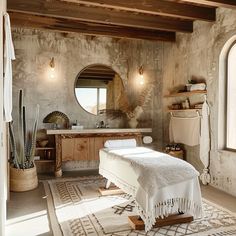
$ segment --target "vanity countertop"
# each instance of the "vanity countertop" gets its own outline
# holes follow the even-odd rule
[[[152,132],[152,128],[98,128],[94,129],[72,129],[59,129],[47,130],[47,134],[51,135],[65,134],[90,134],[115,133],[150,133]]]

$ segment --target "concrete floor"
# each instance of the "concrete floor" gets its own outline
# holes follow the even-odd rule
[[[47,201],[44,190],[42,182],[41,181],[38,188],[32,191],[21,193],[11,193],[10,201],[8,202],[7,231],[7,236],[23,236],[21,235],[32,236],[36,235],[45,236],[53,236],[51,229],[50,222],[48,219],[47,205]],[[210,186],[201,186],[202,192],[202,196],[206,199],[223,207],[231,211],[236,213],[236,197],[231,196]],[[92,175],[97,174],[97,171],[87,171],[85,172],[81,171],[79,172],[67,172],[63,173],[63,177],[74,177],[79,176]],[[42,180],[55,178],[49,175],[40,175],[38,178]]]

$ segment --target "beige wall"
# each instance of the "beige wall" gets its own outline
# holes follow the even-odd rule
[[[236,160],[236,153],[224,151],[222,151],[222,139],[223,131],[219,130],[220,124],[218,119],[222,120],[223,109],[219,110],[219,104],[222,99],[222,94],[218,92],[223,90],[223,81],[224,73],[219,73],[219,67],[220,55],[225,44],[232,37],[236,35],[236,10],[229,10],[221,8],[217,10],[217,19],[216,23],[212,23],[194,22],[194,34],[178,34],[177,43],[164,47],[163,72],[163,93],[167,93],[175,87],[179,85],[184,85],[192,76],[205,79],[208,87],[208,100],[211,111],[211,139],[212,143],[211,160],[211,164],[210,168],[212,177],[212,185],[227,192],[236,196],[236,176],[235,172]],[[191,148],[186,146],[187,152],[187,160],[200,170],[201,170],[202,166],[199,156],[199,148],[197,147]],[[168,143],[168,114],[164,111],[164,141]],[[176,100],[164,99],[164,108]]]
[[[162,67],[163,43],[140,40],[116,39],[105,37],[94,37],[71,33],[65,34],[43,30],[36,30],[16,28],[13,31],[13,38],[16,55],[16,59],[13,66],[14,79],[13,84],[13,93],[14,112],[17,109],[17,100],[19,88],[23,88],[25,93],[25,102],[27,110],[28,124],[30,128],[34,117],[36,103],[40,104],[40,127],[44,127],[42,123],[43,118],[49,113],[53,111],[58,110],[67,114],[71,121],[78,120],[78,122],[86,128],[93,128],[99,120],[104,120],[112,127],[127,127],[127,121],[118,119],[112,120],[105,117],[101,117],[92,115],[83,110],[76,101],[74,93],[74,84],[77,74],[85,67],[92,64],[103,64],[111,67],[119,74],[123,81],[125,89],[125,92],[129,93],[131,105],[137,103],[140,93],[140,87],[137,83],[138,71],[139,67],[143,64],[146,86],[151,88],[154,84],[152,99],[144,106],[144,112],[140,118],[139,127],[152,127],[154,131],[153,134],[157,147],[162,148],[162,98],[161,94],[162,90]],[[57,75],[55,81],[51,81],[48,77],[49,62],[51,57],[55,57],[55,67]],[[17,111],[12,114],[15,121],[17,117]],[[87,166],[83,164],[81,167]]]
[[[32,124],[35,104],[39,103],[41,107],[40,122],[45,115],[54,110],[59,110],[66,113],[72,120],[77,120],[86,127],[92,127],[101,118],[90,115],[78,106],[73,93],[74,80],[81,69],[90,64],[101,63],[112,67],[122,78],[126,89],[130,94],[133,101],[137,100],[137,89],[134,82],[137,78],[137,70],[140,65],[144,64],[145,79],[151,84],[155,84],[153,96],[141,118],[141,126],[152,126],[156,144],[160,148],[169,141],[168,132],[169,115],[166,111],[167,106],[178,100],[172,99],[162,99],[163,95],[169,92],[180,85],[184,86],[188,79],[195,77],[206,80],[208,88],[208,100],[211,111],[211,138],[212,142],[211,163],[212,185],[236,196],[236,176],[234,171],[236,164],[236,153],[222,151],[219,142],[223,134],[218,135],[219,124],[218,118],[222,119],[218,104],[220,100],[219,90],[222,86],[222,76],[219,72],[219,59],[221,51],[224,45],[232,36],[236,35],[236,10],[217,9],[217,23],[206,23],[198,21],[194,23],[194,32],[190,34],[178,34],[176,44],[158,43],[136,40],[121,40],[104,37],[88,37],[77,34],[63,34],[46,31],[14,29],[13,34],[17,60],[14,65],[14,109],[16,109],[18,88],[24,88],[26,97],[27,113],[29,117],[28,123]],[[199,147],[186,147],[187,153],[187,160],[199,170],[203,167],[199,157]],[[46,74],[49,61],[53,55],[55,59],[58,76],[56,81],[49,81]],[[123,122],[107,120],[113,126],[123,126]]]
[[[5,234],[6,213],[6,209],[7,187],[7,163],[6,146],[7,144],[6,139],[6,126],[4,122],[3,121],[3,103],[2,105],[3,97],[3,13],[6,9],[6,1],[2,0],[0,6],[0,236],[4,236]]]

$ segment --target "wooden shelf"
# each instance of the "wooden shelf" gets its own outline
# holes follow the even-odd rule
[[[203,91],[199,90],[195,90],[197,91],[184,92],[174,93],[167,95],[164,96],[167,97],[182,97],[187,96],[187,97],[200,94],[207,94],[207,91],[205,90]]]
[[[203,109],[201,108],[197,109],[168,109],[168,112],[178,112],[191,111],[200,111]]]
[[[36,163],[53,163],[55,161],[53,160],[35,160]]]
[[[36,147],[36,150],[54,150],[56,148],[52,147]]]

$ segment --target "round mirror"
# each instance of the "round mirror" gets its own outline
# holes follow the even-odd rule
[[[107,66],[101,65],[93,65],[87,67],[81,72],[79,74],[76,79],[75,84],[75,94],[78,102],[84,110],[92,114],[97,115],[103,110],[119,110],[119,100],[124,90],[122,81],[120,77],[114,70]]]

